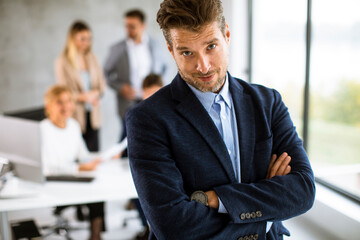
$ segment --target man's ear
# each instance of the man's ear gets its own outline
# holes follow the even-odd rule
[[[225,36],[225,38],[228,45],[230,42],[230,32],[228,24],[226,22]]]
[[[176,59],[174,57],[174,53],[171,46],[170,45],[166,40],[166,44],[169,51],[174,59]]]

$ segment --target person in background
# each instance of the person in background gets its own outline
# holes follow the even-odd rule
[[[146,76],[142,83],[142,95],[141,99],[144,100],[148,98],[156,92],[161,88],[163,87],[163,81],[161,75],[153,73],[150,73],[150,74]],[[126,127],[126,123],[124,120],[124,125],[122,134],[121,139],[124,139],[127,135]],[[123,157],[127,157],[127,151],[126,149],[123,153],[117,156],[118,158]]]
[[[108,85],[113,88],[117,95],[117,103],[119,118],[123,121],[125,117],[127,110],[142,98],[142,92],[141,85],[144,78],[151,73],[155,73],[163,76],[167,68],[167,66],[163,58],[158,42],[146,34],[145,15],[141,10],[137,9],[126,11],[125,16],[125,26],[127,35],[126,39],[122,40],[111,47],[109,55],[104,66],[104,71]],[[122,121],[122,126],[125,124]]]
[[[160,89],[163,87],[163,83],[162,78],[161,76],[157,74],[151,73],[145,78],[142,84],[142,100],[145,100],[150,97]],[[150,229],[143,211],[138,198],[134,198],[129,201],[127,208],[131,209],[133,205],[137,209],[142,222],[143,228],[143,230],[136,235],[135,240],[143,240],[148,239],[149,233],[150,233]],[[123,157],[127,157],[127,150],[126,150],[118,156],[118,158]],[[127,133],[126,132],[126,128],[125,126],[123,133],[124,134],[122,138],[125,138]]]
[[[72,117],[80,123],[82,134],[87,146],[90,151],[99,151],[99,138],[98,130],[101,125],[101,111],[99,102],[105,88],[105,81],[102,69],[91,50],[92,40],[92,34],[88,25],[82,21],[76,21],[71,26],[68,32],[66,44],[62,53],[55,63],[55,73],[58,84],[67,86],[71,91],[75,99],[75,109]]]
[[[65,86],[60,85],[56,85],[49,88],[45,95],[45,113],[47,118],[41,121],[40,125],[42,145],[41,147],[44,170],[44,175],[55,174],[72,174],[81,171],[93,171],[101,161],[100,159],[92,159],[83,139],[80,126],[76,120],[72,118],[74,109],[74,98],[70,89]],[[104,202],[87,204],[91,226],[91,240],[97,240],[101,239],[100,232],[105,230],[104,221]],[[65,207],[58,207],[56,211],[60,211]]]
[[[291,119],[288,110],[277,91],[257,84],[250,84],[231,75],[228,70],[230,39],[230,31],[224,16],[221,0],[163,0],[157,15],[157,20],[163,32],[169,50],[178,67],[178,73],[170,84],[161,89],[148,99],[138,104],[128,112],[126,116],[129,159],[131,171],[140,202],[151,228],[150,239],[166,240],[164,239],[239,239],[280,240],[290,232],[283,226],[282,221],[299,215],[309,210],[314,203],[315,193],[314,177],[309,160]]]
[[[144,79],[142,86],[142,90],[143,94],[142,95],[142,99],[144,100],[148,98],[158,91],[159,89],[163,87],[163,83],[162,78],[161,76],[157,74],[151,73]]]

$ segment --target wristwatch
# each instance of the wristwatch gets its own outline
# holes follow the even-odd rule
[[[195,192],[191,194],[190,199],[192,201],[196,201],[206,206],[210,206],[208,204],[208,197],[206,193],[202,191],[195,191]]]

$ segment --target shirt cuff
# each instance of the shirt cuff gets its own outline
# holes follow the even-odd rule
[[[228,213],[224,206],[219,197],[218,196],[219,205],[218,212],[221,213]]]
[[[269,231],[272,226],[272,223],[274,222],[267,222],[266,227],[266,233]]]

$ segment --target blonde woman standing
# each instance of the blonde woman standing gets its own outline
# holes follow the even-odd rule
[[[75,107],[73,116],[79,123],[81,127],[81,130],[87,146],[90,151],[99,151],[98,129],[101,127],[101,114],[99,102],[105,88],[105,82],[103,72],[95,56],[91,51],[92,37],[91,31],[88,25],[84,22],[80,21],[76,21],[71,26],[69,30],[65,47],[60,57],[56,60],[55,67],[55,72],[57,81],[59,84],[67,86],[71,91],[75,98]]]

